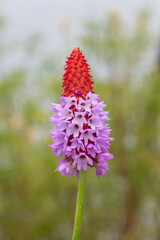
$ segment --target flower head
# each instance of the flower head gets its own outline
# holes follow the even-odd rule
[[[112,159],[113,155],[109,153],[110,143],[113,139],[109,135],[111,131],[110,127],[104,122],[109,120],[108,113],[103,110],[106,106],[93,91],[93,86],[92,76],[89,74],[90,70],[89,66],[85,58],[79,48],[75,48],[66,62],[65,69],[66,71],[63,77],[63,93],[60,99],[60,104],[52,104],[51,110],[55,112],[53,116],[50,120],[51,123],[55,125],[53,129],[50,133],[53,139],[53,144],[50,145],[54,154],[61,157],[61,159],[56,170],[60,172],[62,176],[68,174],[69,177],[75,174],[79,177],[79,171],[83,170],[86,171],[88,167],[95,168],[97,176],[104,175],[108,170],[108,160]]]

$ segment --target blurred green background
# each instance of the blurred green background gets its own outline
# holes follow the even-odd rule
[[[149,14],[145,11],[139,12],[135,18],[132,33],[126,30],[127,23],[123,21],[121,15],[113,9],[108,15],[105,21],[88,21],[84,24],[85,34],[80,35],[77,41],[90,64],[95,84],[95,91],[108,106],[107,108],[110,112],[110,124],[113,130],[111,136],[116,137],[112,144],[111,151],[114,155],[114,159],[109,162],[110,171],[98,180],[93,169],[87,172],[87,180],[85,204],[81,239],[86,240],[160,240],[160,124],[160,64],[158,56],[158,47],[154,50],[157,42],[149,27]],[[52,114],[49,109],[49,102],[57,102],[61,92],[63,70],[61,66],[64,65],[65,59],[57,52],[52,55],[45,56],[35,65],[34,60],[38,55],[42,44],[37,33],[20,46],[24,62],[3,72],[3,64],[4,56],[9,56],[10,49],[16,49],[16,44],[7,45],[4,40],[3,34],[6,27],[5,20],[2,16],[0,22],[0,138],[0,240],[64,240],[71,239],[77,190],[77,177],[61,177],[55,170],[59,159],[52,155],[52,151],[48,147],[52,140],[48,133],[53,126],[48,122]],[[67,54],[69,55],[73,49],[68,47]],[[64,22],[61,31],[66,31]]]

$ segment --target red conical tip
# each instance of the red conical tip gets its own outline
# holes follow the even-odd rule
[[[90,92],[94,93],[92,84],[95,83],[91,80],[92,78],[93,77],[89,74],[90,70],[89,63],[88,65],[87,61],[81,51],[80,48],[75,48],[67,59],[65,67],[65,72],[63,76],[63,86],[62,84],[63,90],[64,91],[62,95],[63,96],[72,97],[76,96],[77,98],[80,97],[85,98],[88,93],[89,92]]]

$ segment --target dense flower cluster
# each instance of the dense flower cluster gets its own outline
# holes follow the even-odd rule
[[[109,126],[105,124],[105,121],[109,120],[108,115],[109,112],[102,111],[106,106],[93,91],[93,83],[92,77],[90,74],[90,67],[79,48],[75,48],[67,59],[65,68],[65,72],[63,76],[63,82],[62,86],[63,90],[62,96],[59,100],[62,102],[59,104],[52,104],[51,109],[55,113],[49,121],[56,126],[53,129],[50,133],[53,139],[53,144],[50,145],[55,155],[60,156],[61,159],[56,170],[61,172],[62,176],[68,174],[69,177],[75,173],[78,177],[81,169],[87,170],[88,167],[95,167],[97,176],[104,175],[108,169],[108,160],[112,159],[113,155],[109,153],[110,145],[110,141],[114,139],[109,137],[109,135],[111,130]]]
[[[89,72],[90,72],[90,68],[88,63],[87,62],[87,61],[82,53],[79,48],[75,48],[67,59],[65,68],[65,72],[63,76],[63,82],[62,87],[64,92],[63,92],[62,96],[67,96],[72,97],[76,96],[78,99],[79,95],[81,98],[85,98],[88,93],[89,92],[90,92],[94,93],[93,88],[93,83],[92,77]]]
[[[49,146],[52,147],[54,154],[61,157],[61,159],[56,170],[61,172],[62,176],[66,175],[70,176],[76,173],[78,176],[78,172],[83,168],[86,172],[88,166],[96,168],[96,173],[98,177],[102,174],[102,175],[106,174],[106,170],[108,170],[108,160],[112,159],[113,155],[109,153],[110,141],[114,139],[109,137],[109,135],[111,130],[109,126],[104,123],[105,121],[109,120],[108,116],[108,112],[103,111],[103,109],[106,105],[102,102],[101,103],[98,95],[89,92],[85,99],[73,97],[60,97],[61,104],[52,104],[51,109],[52,111],[56,112],[50,120],[51,123],[55,124],[54,129],[50,133],[53,137],[54,143]]]

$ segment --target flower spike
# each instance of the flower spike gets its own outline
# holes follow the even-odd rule
[[[55,125],[53,130],[50,133],[53,139],[53,144],[50,145],[55,155],[60,156],[61,159],[56,170],[60,172],[62,176],[68,174],[68,178],[75,173],[78,177],[81,170],[87,171],[88,167],[95,168],[97,176],[104,175],[109,170],[108,165],[108,160],[112,159],[113,155],[109,153],[110,143],[114,138],[109,137],[111,130],[109,126],[104,123],[109,120],[108,113],[103,110],[106,106],[94,92],[93,89],[93,83],[92,77],[90,74],[90,67],[79,48],[75,48],[66,62],[65,71],[63,78],[63,91],[62,96],[59,100],[62,102],[59,104],[52,104],[51,109],[55,113],[50,120],[51,123]]]
[[[62,83],[63,91],[64,91],[62,95],[63,96],[70,97],[74,97],[78,98],[80,97],[85,99],[86,96],[88,92],[90,92],[94,93],[93,90],[93,86],[92,86],[94,82],[92,80],[92,76],[89,74],[90,70],[89,64],[87,62],[84,56],[80,50],[80,48],[75,48],[72,52],[66,63],[65,69],[66,71],[63,76],[63,85]]]

